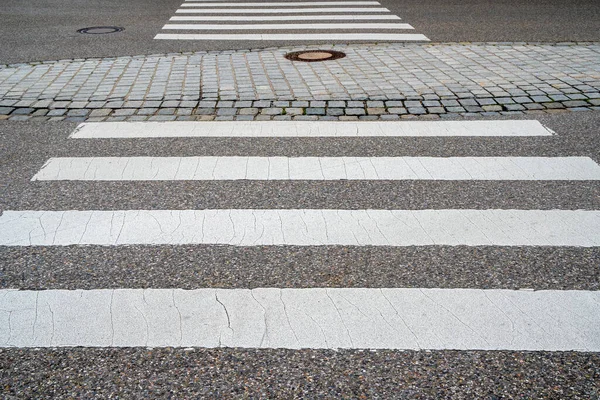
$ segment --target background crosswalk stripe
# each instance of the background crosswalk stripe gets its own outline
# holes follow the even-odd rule
[[[157,34],[154,39],[197,40],[286,40],[290,41],[315,40],[323,41],[324,40],[343,40],[366,41],[376,40],[399,41],[429,41],[429,39],[421,34],[395,34],[373,33],[346,33],[332,34],[328,33],[312,34],[306,34],[301,34]]]
[[[193,16],[189,15],[183,16],[172,16],[169,21],[242,21],[246,22],[255,21],[269,21],[302,20],[308,21],[325,20],[401,20],[401,18],[395,15],[390,14],[382,15],[373,14],[367,15],[352,14],[348,15],[299,15],[277,16]]]
[[[218,24],[214,25],[202,24],[165,24],[162,29],[181,30],[228,30],[226,31],[236,30],[311,30],[354,29],[360,30],[365,29],[382,29],[387,30],[391,29],[398,30],[410,30],[414,29],[410,24],[391,23],[337,23],[333,24],[317,23],[308,23],[306,24]]]
[[[376,1],[315,1],[313,2],[254,2],[212,3],[185,3],[180,6],[185,7],[278,7],[285,6],[283,7],[292,6],[334,6],[338,5],[342,6],[353,5],[357,6],[374,5],[382,5]]]
[[[154,40],[194,40],[215,41],[219,40],[232,41],[327,41],[332,42],[345,41],[429,42],[425,34],[403,33],[402,30],[414,30],[410,24],[370,24],[359,20],[378,19],[400,19],[375,0],[297,1],[250,1],[234,2],[223,0],[209,1],[193,1],[185,0],[175,14],[194,14],[190,18],[173,16],[169,21],[240,21],[247,22],[240,25],[165,24],[162,29],[181,31],[181,33],[160,33],[155,36]],[[311,21],[313,24],[272,24],[252,24],[251,21],[292,21],[295,20]],[[348,23],[336,24],[328,23],[316,24],[315,21],[349,20],[360,22],[352,24]],[[277,31],[289,31],[297,30],[301,32],[293,34]],[[254,33],[231,33],[246,30]],[[214,31],[227,31],[227,33],[210,33]],[[310,18],[308,14],[314,14],[316,18]],[[206,33],[197,33],[202,30]],[[282,18],[269,18],[273,16]],[[369,18],[370,13],[373,17]]]
[[[389,12],[388,8],[369,8],[365,7],[357,8],[289,8],[267,9],[180,9],[176,10],[176,13],[216,14],[261,14],[308,13],[332,13],[351,12],[366,13]]]
[[[307,246],[328,245],[417,246],[421,245],[476,246],[494,245],[499,246],[570,246],[593,247],[600,246],[600,211],[566,210],[340,210],[331,209],[309,210],[218,209],[214,210],[40,211],[4,211],[0,219],[0,245],[10,246],[89,245],[224,244],[240,246],[289,245]]]
[[[589,157],[452,157],[448,158],[434,157],[81,157],[73,158],[50,158],[32,180],[140,181],[183,180],[392,180],[600,180],[600,166]]]
[[[186,2],[202,3],[221,2],[230,2],[230,0],[183,0]],[[307,1],[307,3],[311,3],[311,1]]]
[[[510,350],[551,351],[600,351],[600,291],[531,291],[463,289],[362,289],[311,288],[307,289],[258,288],[254,289],[127,289],[19,291],[15,290],[0,290],[0,305],[3,321],[0,325],[0,347],[54,347],[75,346],[98,347],[187,347],[300,348]]]
[[[166,123],[158,122],[109,122],[80,124],[76,130],[70,137],[75,138],[149,138],[172,137],[449,137],[458,136],[491,137],[549,136],[553,133],[536,120],[505,120],[501,121],[446,121],[358,122],[304,121],[257,121],[245,123],[223,121],[189,122],[183,121]]]

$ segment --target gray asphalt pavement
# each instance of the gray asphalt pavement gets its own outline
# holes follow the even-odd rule
[[[103,57],[193,51],[255,48],[304,44],[296,41],[234,41],[154,40],[155,36],[180,6],[182,0],[152,1],[133,0],[124,3],[114,0],[101,1],[65,0],[23,1],[3,4],[0,10],[0,35],[2,42],[0,49],[0,63],[11,63],[74,58]],[[506,0],[491,2],[453,0],[449,1],[429,0],[381,0],[382,5],[414,27],[416,33],[423,34],[435,42],[460,41],[600,41],[600,2],[593,0],[534,0],[530,1]],[[126,31],[105,35],[85,35],[75,32],[81,28],[106,25],[124,27]]]
[[[0,371],[0,375],[7,398],[129,398],[133,399],[164,398],[278,398],[286,399],[315,398],[447,399],[476,399],[492,400],[522,398],[573,399],[597,399],[600,392],[598,376],[599,355],[592,353],[552,352],[462,351],[403,352],[387,351],[368,351],[200,349],[73,349],[0,350],[0,366],[14,365],[14,372],[10,374]]]
[[[593,112],[514,116],[510,119],[535,118],[557,134],[537,137],[445,137],[254,138],[67,139],[78,124],[71,122],[21,122],[0,120],[0,210],[146,210],[233,209],[443,209],[600,210],[600,181],[217,181],[30,181],[50,157],[209,156],[355,156],[359,157],[408,156],[454,157],[467,156],[585,156],[600,164],[599,113]],[[600,358],[599,353],[534,351],[366,350],[199,348],[0,348],[0,398],[325,398],[496,399],[511,398],[600,399]],[[276,288],[423,288],[590,291],[600,291],[600,247],[544,246],[279,246],[149,245],[0,246],[0,289],[52,290],[136,288],[225,289]],[[184,0],[21,0],[0,6],[0,64],[62,59],[304,45],[299,41],[154,40]],[[379,0],[382,5],[434,42],[561,42],[600,41],[600,0]],[[83,35],[76,30],[95,26],[120,26],[126,30],[108,35]],[[8,344],[21,314],[0,310],[0,324],[8,324]],[[38,301],[32,329],[35,338]],[[110,321],[114,333],[111,298]]]
[[[76,123],[22,123],[5,121],[0,124],[0,186],[3,194],[0,200],[0,210],[39,209],[48,210],[191,209],[218,208],[295,209],[299,208],[390,209],[468,208],[473,209],[598,209],[600,205],[600,184],[596,181],[514,181],[292,181],[270,182],[261,181],[105,182],[29,181],[49,157],[106,156],[306,156],[588,156],[598,162],[600,155],[597,133],[600,116],[596,113],[571,114],[540,117],[540,121],[556,132],[556,136],[523,138],[338,138],[200,138],[68,140]],[[345,287],[437,287],[579,289],[596,290],[600,280],[597,269],[598,249],[568,248],[436,247],[426,248],[366,248],[338,247],[317,249],[297,247],[233,248],[226,246],[164,246],[105,247],[101,246],[42,248],[5,248],[0,255],[2,270],[0,285],[4,288],[58,289],[136,287]]]
[[[600,144],[597,139],[600,115],[593,112],[540,116],[539,120],[557,134],[546,137],[484,138],[324,138],[318,139],[278,138],[67,139],[77,124],[66,122],[44,123],[1,121],[0,131],[0,210],[131,209],[276,208],[398,208],[402,209],[459,208],[574,209],[597,210],[600,205],[599,182],[458,182],[359,182],[105,182],[29,181],[49,157],[71,156],[182,156],[186,155],[337,156],[345,155],[364,156],[587,156],[600,162]],[[6,398],[167,397],[223,397],[278,398],[325,397],[495,399],[519,397],[588,399],[598,397],[598,354],[582,352],[462,351],[414,351],[197,349],[99,349],[63,348],[55,349],[0,349],[0,387]],[[567,290],[599,290],[598,248],[540,246],[536,247],[469,246],[373,247],[334,246],[328,247],[275,246],[258,247],[157,245],[153,246],[83,246],[7,247],[0,249],[0,287],[32,290],[134,288],[381,287]]]

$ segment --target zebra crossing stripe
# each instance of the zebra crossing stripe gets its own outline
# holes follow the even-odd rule
[[[166,123],[162,122],[108,122],[80,124],[70,137],[90,139],[99,138],[158,138],[181,137],[520,137],[549,136],[554,133],[536,120],[500,120],[498,121],[406,121],[398,122],[390,121],[348,122],[326,121],[256,121],[240,123],[235,121],[212,121],[202,122],[178,121]]]
[[[217,40],[278,41],[358,41],[423,42],[430,41],[425,35],[400,32],[404,30],[414,30],[410,24],[370,24],[365,22],[336,24],[328,23],[319,24],[314,21],[349,20],[355,21],[366,20],[396,20],[401,18],[394,15],[377,1],[368,0],[306,1],[274,2],[256,1],[234,2],[222,0],[210,1],[186,1],[176,10],[176,14],[193,14],[190,19],[186,16],[172,17],[169,21],[224,21],[231,22],[240,21],[246,23],[225,25],[205,24],[167,24],[161,29],[170,30],[187,31],[180,33],[160,33],[155,36],[154,40],[195,40],[212,41]],[[312,21],[312,24],[284,24],[274,25],[253,23],[253,21],[295,21]],[[310,32],[293,34],[281,33],[273,33],[274,30],[297,30]],[[242,30],[260,32],[243,34],[233,32]],[[340,33],[331,31],[359,31],[363,33]],[[212,31],[227,31],[227,33],[209,33]],[[314,19],[305,14],[316,14]],[[193,33],[204,30],[208,33]]]
[[[357,30],[368,29],[376,29],[387,30],[391,29],[398,30],[410,30],[414,29],[411,25],[402,23],[337,23],[333,24],[317,23],[309,23],[305,24],[216,24],[212,25],[206,24],[167,24],[161,29],[174,30],[224,30],[228,31],[235,30],[266,30],[270,29],[277,30],[316,30],[351,29]]]
[[[381,7],[377,8],[373,7],[373,8],[364,7],[358,8],[327,8],[284,8],[262,9],[184,9],[180,9],[176,10],[176,13],[188,13],[223,14],[269,14],[292,13],[332,13],[351,12],[364,13],[391,12],[386,8]]]
[[[600,166],[589,157],[453,157],[447,158],[427,157],[199,157],[81,157],[77,158],[50,158],[32,180],[123,181],[206,180],[600,180]]]
[[[183,4],[188,3],[202,4],[209,3],[216,3],[213,5],[219,6],[223,3],[233,4],[235,5],[243,3],[230,2],[229,0],[183,0],[186,2]],[[361,0],[351,1],[341,0],[336,1],[328,1],[325,3],[331,3],[331,5],[335,5],[345,3],[373,3],[379,5],[380,3],[376,1],[368,0],[369,1]],[[322,3],[322,1],[314,1],[311,0],[307,1],[297,2],[302,5],[317,5],[317,3]],[[274,3],[265,2],[260,4],[270,5]],[[286,2],[280,3],[281,4],[289,4]]]
[[[241,2],[203,3],[185,3],[180,6],[185,7],[271,7],[304,6],[358,6],[381,5],[378,1],[317,1],[309,2],[303,1],[301,2]]]
[[[203,210],[45,211],[4,211],[0,219],[0,246],[126,245],[149,245],[216,244],[240,246],[291,245],[300,246],[338,245],[347,246],[423,246],[427,245],[468,246],[563,246],[600,247],[600,211],[572,210],[474,210],[464,209],[414,210],[388,210],[282,209],[278,210],[252,209],[215,209]]]
[[[390,14],[386,15],[380,15],[374,14],[368,15],[350,14],[348,15],[300,15],[278,16],[174,16],[170,18],[170,21],[224,21],[228,22],[239,21],[247,22],[254,21],[272,21],[301,20],[305,21],[328,20],[401,20],[401,18],[395,15]]]
[[[157,34],[154,39],[183,40],[283,40],[287,41],[328,40],[342,40],[365,41],[377,40],[396,41],[430,41],[423,34],[396,34],[374,33],[339,33],[337,34],[323,33],[318,34]]]
[[[289,288],[225,289],[193,289],[0,290],[0,347],[233,347],[237,348],[443,350],[563,351],[600,352],[600,291],[542,290],[394,288]],[[213,210],[170,210],[4,211],[0,216],[0,246],[145,245],[209,244],[239,246],[555,246],[600,247],[600,210],[357,210],[217,209]],[[80,158],[51,158],[32,180],[78,179],[83,180],[280,179],[410,179],[599,180],[600,166],[589,157],[123,157],[84,157]],[[553,133],[535,121],[383,122],[379,123],[248,123],[88,123],[80,125],[71,138],[234,137],[322,137],[549,136]]]
[[[388,288],[380,289],[348,288],[321,288],[299,289],[259,288],[254,289],[126,289],[22,291],[16,290],[0,290],[0,347],[199,347],[282,348],[434,350],[450,349],[465,350],[573,351],[600,352],[600,291],[518,291],[512,290]]]

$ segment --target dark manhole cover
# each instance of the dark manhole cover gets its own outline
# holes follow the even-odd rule
[[[124,30],[124,28],[122,27],[110,26],[101,26],[99,27],[89,27],[77,30],[78,33],[87,34],[106,34],[120,32]]]
[[[309,51],[301,51],[289,53],[284,56],[289,60],[294,61],[312,62],[333,60],[342,58],[346,56],[346,54],[338,51],[326,50],[311,50]]]

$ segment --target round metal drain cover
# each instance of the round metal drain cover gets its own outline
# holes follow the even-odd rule
[[[314,62],[332,60],[343,58],[346,54],[338,51],[326,50],[311,50],[309,51],[301,51],[289,53],[285,55],[285,59],[286,58],[293,61]]]
[[[89,27],[80,29],[76,32],[86,34],[106,34],[120,32],[124,30],[124,28],[122,27],[110,26],[102,26],[98,27]]]

